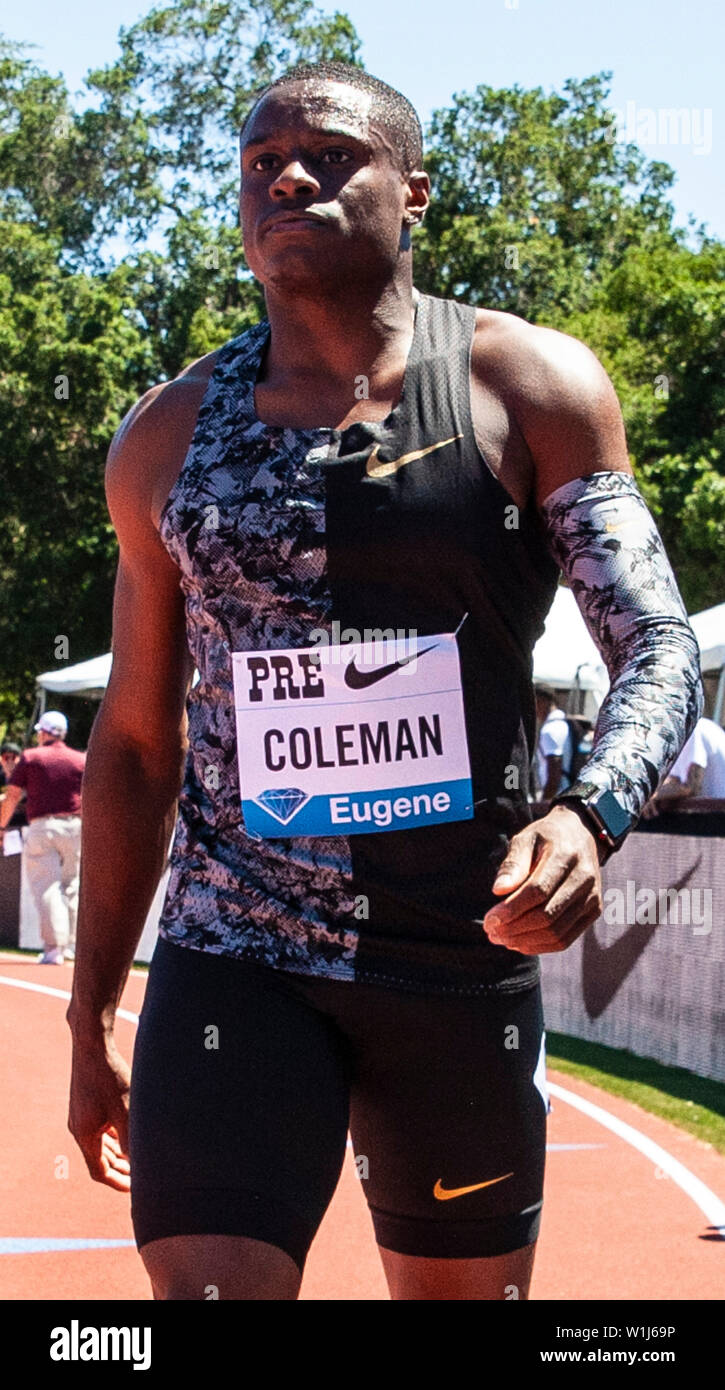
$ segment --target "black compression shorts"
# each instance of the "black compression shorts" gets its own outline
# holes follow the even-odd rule
[[[283,1248],[301,1269],[342,1170],[349,1125],[355,1159],[380,1246],[403,1254],[464,1259],[505,1254],[533,1242],[538,1234],[544,1169],[546,1105],[544,1098],[542,1011],[538,984],[516,993],[453,997],[408,994],[370,985],[301,976],[160,941],[154,953],[134,1054],[130,1108],[132,1215],[138,1248],[158,1238],[189,1234],[221,1234],[251,1237]]]

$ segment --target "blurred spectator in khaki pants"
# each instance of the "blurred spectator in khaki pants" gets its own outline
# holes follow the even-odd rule
[[[5,830],[25,793],[28,823],[23,852],[28,885],[38,912],[44,949],[39,961],[48,964],[61,964],[74,956],[79,880],[81,829],[81,785],[86,755],[66,746],[67,725],[65,716],[57,711],[47,711],[35,726],[39,747],[23,752],[12,771],[0,809],[0,828]]]

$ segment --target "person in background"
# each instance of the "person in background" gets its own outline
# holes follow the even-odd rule
[[[0,793],[3,793],[10,780],[11,775],[22,754],[22,749],[17,743],[5,741],[0,748]],[[21,829],[27,826],[27,816],[24,804],[19,804],[12,815],[7,825],[6,829]]]
[[[718,724],[707,718],[701,718],[681,751],[668,776],[654,800],[654,810],[676,809],[679,803],[690,798],[725,799],[725,732]]]
[[[25,866],[29,888],[37,909],[44,948],[39,963],[63,965],[64,959],[74,959],[78,897],[81,832],[81,787],[86,755],[67,747],[65,742],[68,726],[64,715],[57,711],[47,711],[35,726],[39,746],[22,753],[12,771],[0,811],[0,829],[6,829],[24,794],[29,824],[24,843]]]
[[[536,749],[535,762],[536,778],[543,802],[551,800],[569,786],[573,753],[571,732],[564,711],[557,706],[555,692],[548,686],[538,685],[535,690],[537,722],[540,726]]]

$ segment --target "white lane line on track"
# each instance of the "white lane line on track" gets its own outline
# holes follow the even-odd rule
[[[717,1229],[721,1238],[725,1240],[725,1204],[698,1178],[683,1164],[633,1126],[621,1120],[603,1108],[553,1082],[548,1082],[548,1088],[551,1094],[613,1132],[648,1158],[674,1181],[698,1207],[711,1225]]]
[[[28,981],[20,980],[10,977],[0,976],[0,985],[5,985],[70,1001],[71,993],[68,991]],[[133,1023],[137,1024],[140,1016],[130,1011],[119,1008],[117,1012],[117,1016]]]
[[[585,1114],[593,1120],[611,1131],[650,1160],[673,1180],[695,1204],[710,1224],[725,1240],[725,1203],[683,1164],[633,1126],[621,1120],[603,1108],[553,1082],[547,1081],[548,1089],[553,1096]],[[26,981],[0,976],[0,984],[70,1000],[70,992]],[[118,1009],[117,1016],[134,1023],[138,1023],[138,1015],[128,1010]]]

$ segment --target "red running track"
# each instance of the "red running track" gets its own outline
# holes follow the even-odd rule
[[[721,1298],[724,1285],[725,1232],[725,1159],[706,1144],[629,1103],[550,1070],[549,1081],[607,1112],[665,1151],[667,1162],[655,1151],[656,1161],[556,1094],[549,1123],[545,1207],[531,1296],[539,1300],[696,1300]],[[38,967],[30,957],[0,956],[0,1069],[0,1299],[142,1300],[151,1297],[144,1269],[134,1246],[78,1248],[89,1241],[133,1241],[128,1197],[92,1181],[66,1127],[70,1040],[65,1020],[66,999],[7,984],[37,984],[68,993],[72,967]],[[310,1253],[301,1294],[303,1300],[385,1300],[388,1296],[361,1187],[350,1151],[334,1198]],[[141,1006],[146,975],[131,974],[122,1005],[137,1014]],[[131,1059],[136,1025],[121,1018],[116,1031],[120,1048]],[[699,1197],[700,1205],[666,1171],[674,1158],[689,1171],[684,1180]],[[65,1238],[77,1243],[71,1249],[42,1248]]]

